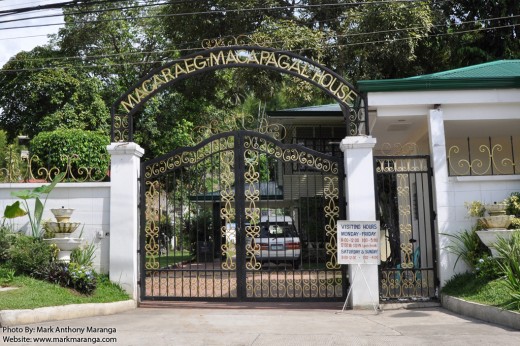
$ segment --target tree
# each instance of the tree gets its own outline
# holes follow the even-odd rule
[[[58,63],[53,59],[61,55],[47,47],[37,47],[31,51],[19,53],[6,64],[0,74],[0,126],[7,131],[8,135],[11,140],[19,134],[27,135],[32,138],[39,132],[43,130],[49,131],[59,128],[76,128],[88,130],[100,130],[108,131],[109,112],[100,95],[100,85],[97,80],[89,76],[82,70],[62,62]]]
[[[21,133],[30,135],[42,130],[52,130],[56,127],[106,128],[107,107],[151,70],[177,58],[202,49],[203,39],[231,41],[231,37],[246,35],[261,44],[290,51],[319,62],[354,82],[361,79],[401,78],[486,61],[490,59],[519,57],[520,51],[517,29],[519,10],[516,0],[443,2],[394,2],[335,0],[221,0],[164,2],[157,0],[145,1],[128,0],[115,2],[84,2],[64,8],[65,26],[52,38],[51,45],[20,54],[11,60],[0,75],[0,123],[12,137]],[[159,154],[190,142],[186,136],[193,128],[229,117],[243,119],[245,113],[256,117],[259,104],[268,109],[332,102],[319,89],[294,77],[262,69],[238,68],[210,72],[183,81],[157,95],[134,115],[134,132],[149,155]],[[460,36],[457,31],[472,30]]]
[[[49,132],[41,132],[32,139],[30,148],[31,150],[32,174],[35,178],[49,180],[49,174],[57,172],[67,172],[66,179],[73,181],[89,181],[100,180],[105,178],[110,167],[110,160],[107,152],[106,147],[110,142],[108,135],[98,132],[79,130],[81,129],[72,129],[60,130],[62,129]]]
[[[368,1],[366,5],[357,7],[349,11],[348,19],[343,23],[341,35],[345,35],[351,48],[346,55],[347,59],[343,64],[347,64],[346,69],[351,80],[372,79],[401,78],[417,74],[420,70],[416,63],[417,58],[416,51],[421,40],[427,36],[432,26],[432,13],[428,4],[424,2],[413,3],[389,2],[370,5]]]
[[[452,57],[452,66],[457,67],[472,65],[498,59],[518,59],[520,55],[519,27],[520,23],[520,6],[517,0],[503,0],[493,1],[485,0],[475,1],[464,0],[451,3],[446,3],[440,6],[449,20],[447,27],[447,33],[451,36],[448,42]],[[456,32],[464,32],[464,34],[455,36]]]
[[[273,12],[253,9],[262,8],[267,8],[278,5],[287,5],[293,1],[271,0],[264,1],[256,0],[211,0],[207,1],[174,2],[162,9],[165,16],[165,33],[173,45],[180,49],[187,49],[187,53],[202,48],[203,39],[214,39],[252,33],[261,26],[267,16],[280,11]],[[282,12],[278,17],[285,16]]]
[[[81,65],[94,76],[102,81],[104,88],[104,98],[107,104],[111,104],[138,80],[152,69],[161,65],[164,61],[177,56],[176,52],[166,51],[165,37],[162,33],[162,21],[160,16],[161,6],[154,6],[162,2],[153,0],[146,2],[146,6],[140,6],[139,1],[97,2],[93,4],[86,2],[64,9],[65,26],[53,37],[53,44],[66,56],[73,56],[77,58],[76,63]]]

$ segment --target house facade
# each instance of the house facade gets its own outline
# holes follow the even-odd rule
[[[357,88],[367,94],[369,133],[376,142],[373,149],[376,195],[376,214],[381,223],[381,264],[379,272],[379,294],[384,298],[428,297],[436,296],[440,287],[455,274],[467,270],[464,263],[446,250],[450,242],[449,234],[455,234],[474,225],[475,221],[468,216],[465,204],[474,201],[486,203],[500,202],[520,188],[520,60],[503,60],[422,76],[401,79],[360,81]],[[287,128],[289,140],[322,151],[337,155],[337,144],[346,133],[340,109],[336,104],[270,112],[270,121],[283,123]],[[405,281],[402,276],[403,268],[414,269]],[[347,204],[355,204],[356,200],[349,198]],[[347,175],[347,191],[350,183]]]

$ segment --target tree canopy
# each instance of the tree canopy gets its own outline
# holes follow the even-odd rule
[[[38,47],[30,52],[21,52],[4,66],[4,70],[0,75],[0,125],[8,134],[11,139],[20,134],[27,135],[32,138],[41,131],[48,131],[60,128],[72,128],[88,130],[99,130],[108,131],[109,110],[100,95],[102,87],[98,80],[90,76],[75,65],[65,64],[52,59],[60,55],[46,47]],[[41,60],[46,61],[46,67],[41,67]]]
[[[224,39],[245,35],[257,42],[296,53],[322,63],[354,83],[362,79],[401,78],[475,64],[497,59],[519,58],[520,54],[518,31],[520,6],[516,0],[486,1],[363,1],[341,0],[269,0],[143,1],[128,0],[99,2],[80,1],[63,9],[65,24],[49,41],[48,45],[15,55],[0,71],[0,128],[5,130],[10,140],[20,134],[34,136],[41,131],[51,131],[59,128],[100,129],[108,134],[110,121],[109,110],[118,97],[153,69],[177,58],[202,49],[203,39]],[[227,118],[242,120],[256,117],[259,109],[274,109],[331,102],[317,88],[288,76],[263,70],[243,68],[223,70],[204,74],[181,82],[154,97],[133,119],[136,138],[151,157],[193,142],[194,129]]]

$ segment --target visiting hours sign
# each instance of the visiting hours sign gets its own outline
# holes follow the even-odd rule
[[[361,221],[339,220],[337,224],[338,256],[338,264],[380,264],[380,225],[379,221]]]

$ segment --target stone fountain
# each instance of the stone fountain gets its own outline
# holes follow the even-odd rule
[[[52,238],[44,239],[49,243],[54,244],[59,248],[58,261],[66,262],[66,263],[70,262],[70,256],[72,251],[82,245],[84,239],[80,238],[75,238],[70,235],[77,229],[80,224],[79,222],[69,222],[74,209],[61,207],[63,208],[51,209],[51,211],[54,215],[56,219],[56,222],[47,222],[43,225],[46,232],[52,234]]]
[[[502,203],[498,204],[496,203],[483,206],[489,215],[490,216],[483,217],[479,219],[482,224],[485,228],[476,232],[480,239],[491,251],[493,257],[497,257],[498,254],[494,246],[499,237],[506,239],[510,238],[514,230],[508,230],[507,228],[511,223],[514,217],[513,215],[506,215],[506,211],[507,205]]]

